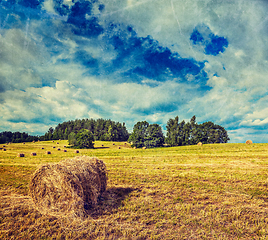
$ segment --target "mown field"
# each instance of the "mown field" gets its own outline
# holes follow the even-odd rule
[[[123,143],[95,142],[96,149],[86,150],[80,150],[76,154],[73,149],[67,148],[67,152],[62,152],[67,141],[43,142],[10,144],[5,146],[6,151],[0,150],[0,239],[268,239],[268,144],[221,144],[150,149],[133,149],[127,144]],[[84,219],[72,219],[43,216],[35,209],[31,200],[28,196],[28,185],[32,174],[40,164],[59,161],[67,158],[71,158],[78,155],[85,155],[97,157],[104,161],[108,170],[108,186],[97,207]],[[24,153],[25,157],[18,157],[17,153]],[[52,155],[47,155],[45,151],[51,151]],[[37,156],[31,156],[31,152],[36,152]]]

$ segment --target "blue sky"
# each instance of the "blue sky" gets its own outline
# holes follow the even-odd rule
[[[104,118],[125,123],[130,132],[137,121],[146,120],[151,123],[159,123],[164,129],[168,119],[178,115],[181,121],[188,120],[195,114],[198,123],[211,121],[224,127],[228,132],[232,142],[244,142],[248,139],[258,142],[268,142],[267,130],[268,122],[268,19],[267,15],[268,7],[267,1],[239,0],[234,1],[208,0],[91,0],[0,0],[0,131],[23,131],[33,134],[43,135],[49,127],[65,121],[84,118]]]

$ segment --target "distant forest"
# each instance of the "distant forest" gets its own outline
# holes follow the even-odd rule
[[[55,129],[51,127],[45,135],[40,137],[40,140],[53,140],[62,139],[67,140],[69,135],[73,132],[76,133],[83,129],[87,129],[92,132],[95,140],[106,141],[127,141],[129,137],[129,134],[125,126],[125,123],[121,124],[121,123],[110,120],[98,119],[97,120],[91,119],[77,119],[77,120],[65,122],[57,125]]]
[[[24,133],[17,132],[5,131],[0,133],[0,143],[7,143],[11,142],[16,143],[27,142],[38,141],[40,137],[28,135],[27,133],[23,132]]]
[[[47,133],[39,137],[35,136],[31,136],[24,132],[23,133],[17,132],[4,132],[0,133],[0,143],[14,142],[15,143],[23,142],[55,140],[62,139],[67,141],[70,134],[78,134],[81,130],[85,129],[90,131],[95,141],[99,140],[104,141],[127,141],[131,143],[132,147],[138,147],[136,148],[145,147],[149,148],[156,147],[160,147],[165,144],[168,146],[173,146],[194,145],[201,141],[203,144],[220,143],[226,143],[230,140],[226,131],[222,126],[214,124],[213,122],[205,122],[201,124],[196,124],[196,118],[194,115],[188,123],[184,121],[180,122],[178,116],[173,119],[169,119],[166,126],[167,131],[166,133],[166,137],[163,135],[161,126],[157,124],[150,124],[145,121],[136,123],[133,128],[133,132],[129,134],[124,123],[115,122],[109,119],[108,120],[102,119],[80,119],[64,122],[59,124],[54,128],[50,127]]]

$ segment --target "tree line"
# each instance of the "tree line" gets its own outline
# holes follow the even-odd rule
[[[94,146],[93,142],[97,140],[106,141],[128,141],[132,147],[140,148],[144,147],[149,148],[160,147],[165,145],[170,146],[175,146],[194,145],[201,141],[203,144],[222,143],[227,143],[229,139],[227,132],[222,126],[217,125],[210,121],[198,125],[194,115],[189,122],[181,121],[180,123],[177,115],[174,119],[168,119],[166,127],[166,138],[164,135],[161,126],[158,124],[151,124],[146,121],[137,122],[134,126],[131,134],[128,132],[124,123],[115,122],[109,119],[108,120],[102,119],[80,119],[64,122],[57,125],[54,130],[51,126],[48,131],[41,137],[31,136],[26,133],[18,133],[6,132],[0,133],[0,143],[11,142],[25,142],[41,140],[41,141],[62,139],[69,140],[70,145],[80,148],[93,148]]]
[[[76,120],[68,121],[58,124],[53,130],[52,126],[45,135],[40,137],[40,140],[53,140],[62,139],[67,140],[71,133],[78,134],[80,130],[88,129],[92,133],[95,140],[106,141],[127,141],[129,137],[129,134],[126,128],[125,123],[122,124],[118,122],[115,122],[109,119],[108,120],[102,119],[96,119],[98,120],[90,119],[78,119]]]
[[[36,136],[32,136],[27,133],[23,132],[24,133],[18,132],[14,132],[14,133],[10,131],[5,131],[0,133],[0,144],[12,142],[15,143],[27,142],[38,141],[39,139],[40,138]]]

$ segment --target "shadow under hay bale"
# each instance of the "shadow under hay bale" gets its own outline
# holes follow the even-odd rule
[[[22,153],[18,153],[18,155],[16,156],[20,157],[24,157],[26,156]]]
[[[5,147],[4,149],[3,147],[2,151],[6,151]]]
[[[247,139],[246,144],[252,144],[254,143],[250,140],[248,140]]]
[[[65,150],[64,148],[63,152],[67,152],[66,148]]]
[[[95,158],[91,158],[87,156],[82,156],[62,161],[58,163],[42,165],[34,174],[31,180],[29,188],[30,195],[36,207],[42,214],[46,214],[54,216],[83,216],[86,214],[86,210],[96,205],[101,194],[106,190],[107,182],[107,174],[106,167],[102,160]]]
[[[34,151],[32,154],[31,152],[31,156],[36,156],[37,155]]]
[[[75,150],[75,153],[79,153],[79,150]]]
[[[46,154],[51,154],[51,152],[49,151],[47,151]]]

